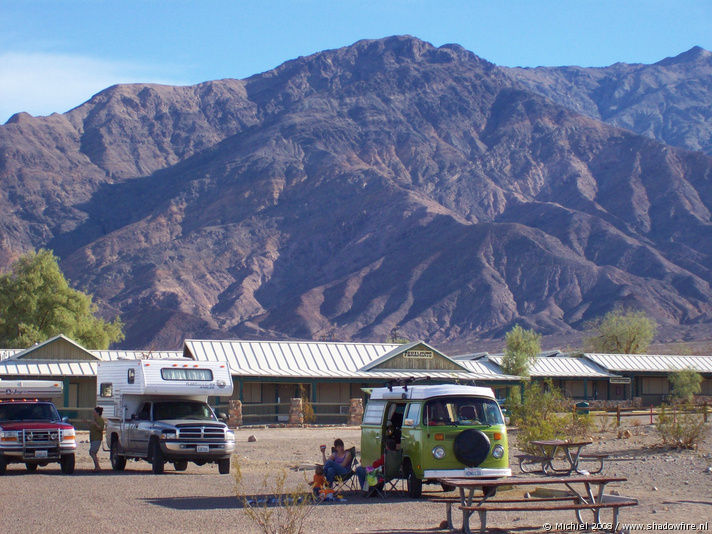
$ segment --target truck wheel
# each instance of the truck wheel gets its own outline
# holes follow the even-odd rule
[[[176,471],[185,471],[187,468],[188,462],[186,461],[178,461],[174,462],[174,467]]]
[[[118,439],[113,439],[111,444],[110,455],[110,460],[113,471],[124,471],[126,464],[126,458],[120,455],[118,449]]]
[[[230,470],[230,466],[231,460],[230,458],[224,458],[226,459],[222,459],[218,460],[218,466],[219,474],[229,474]]]
[[[32,473],[36,472],[38,468],[38,464],[34,463],[27,463],[25,464],[27,472]]]
[[[163,474],[164,470],[165,462],[158,440],[153,440],[151,447],[151,458],[152,470],[154,474]]]
[[[1,453],[0,455],[0,476],[4,475],[6,473],[6,469],[7,463],[3,455]]]
[[[61,470],[62,474],[73,474],[75,467],[75,454],[69,454],[67,455],[62,455],[60,462]]]
[[[408,474],[407,480],[407,484],[408,496],[411,498],[420,498],[422,495],[422,480],[418,479],[413,470],[411,469]]]

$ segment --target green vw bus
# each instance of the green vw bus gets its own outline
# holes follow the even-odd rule
[[[391,439],[402,452],[402,472],[407,479],[409,496],[420,497],[423,483],[436,483],[436,479],[444,477],[471,478],[492,478],[510,476],[506,427],[502,413],[490,388],[446,384],[436,385],[396,386],[373,389],[366,407],[361,428],[361,452],[363,465],[369,465],[383,455],[386,439]]]

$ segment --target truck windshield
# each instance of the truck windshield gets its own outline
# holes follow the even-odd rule
[[[426,415],[425,424],[430,426],[445,425],[485,425],[489,426],[503,424],[500,408],[494,400],[475,397],[448,397],[444,398],[433,399],[426,404]]]
[[[34,403],[30,404],[14,403],[2,403],[0,406],[0,421],[60,421],[60,417],[54,405],[49,403]]]
[[[172,401],[170,402],[156,402],[154,405],[154,420],[187,419],[210,420],[215,421],[217,420],[211,408],[205,403],[194,401]]]

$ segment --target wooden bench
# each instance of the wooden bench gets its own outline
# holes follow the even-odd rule
[[[638,505],[638,500],[631,498],[605,495],[600,503],[582,503],[576,496],[545,499],[515,499],[485,502],[479,505],[465,506],[458,506],[462,510],[472,513],[477,511],[480,521],[480,532],[484,533],[486,529],[487,512],[538,511],[547,511],[568,510],[580,512],[584,510],[599,511],[605,509],[612,509],[613,515],[611,523],[613,532],[618,524],[619,508]],[[469,522],[463,524],[464,533],[470,534]]]

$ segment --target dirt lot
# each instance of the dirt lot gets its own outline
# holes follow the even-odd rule
[[[260,532],[246,515],[235,495],[235,482],[232,476],[218,475],[216,466],[190,466],[186,472],[177,473],[168,465],[164,476],[152,476],[149,464],[129,462],[125,473],[112,473],[106,451],[99,455],[106,470],[99,474],[92,473],[86,433],[81,433],[76,472],[71,476],[62,476],[55,464],[40,469],[36,474],[28,474],[20,464],[13,464],[0,480],[0,514],[3,532],[16,533],[59,532]],[[652,447],[658,441],[653,427],[627,422],[623,424],[633,434],[627,439],[618,439],[615,431],[597,435],[589,451],[607,451],[619,459],[608,464],[604,473],[627,476],[628,482],[609,485],[609,489],[640,500],[639,506],[622,510],[622,521],[651,524],[710,521],[712,527],[712,440],[708,437],[699,451],[673,451]],[[243,476],[241,490],[249,494],[265,493],[265,478],[271,490],[274,486],[275,474],[285,470],[289,486],[306,488],[305,477],[312,474],[288,470],[289,466],[318,461],[318,445],[340,437],[348,444],[359,444],[358,428],[331,427],[297,429],[242,429],[238,431],[238,459]],[[352,533],[357,532],[421,533],[444,532],[438,528],[444,517],[444,504],[427,502],[427,497],[443,495],[436,486],[425,486],[425,500],[413,501],[397,494],[384,499],[366,499],[358,495],[346,495],[346,502],[320,505],[314,508],[307,520],[306,532]],[[569,512],[551,512],[546,515],[527,512],[491,513],[487,523],[498,531],[523,531],[531,528],[541,532],[544,522],[570,522],[574,516]],[[256,436],[257,442],[247,442],[249,435]],[[519,470],[513,461],[512,468],[515,473]]]

